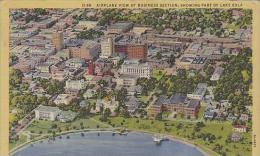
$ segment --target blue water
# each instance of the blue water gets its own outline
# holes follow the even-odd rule
[[[179,142],[177,141],[162,141],[161,145],[157,145],[153,142],[152,135],[145,134],[141,133],[130,133],[126,136],[120,136],[118,135],[112,136],[112,133],[108,132],[101,132],[99,137],[96,131],[92,133],[85,133],[85,136],[81,136],[81,134],[69,134],[70,138],[68,139],[65,137],[68,135],[62,136],[62,140],[57,137],[54,142],[48,142],[48,140],[43,140],[43,142],[37,142],[32,145],[29,145],[15,153],[14,156],[204,156],[200,151],[195,148]]]

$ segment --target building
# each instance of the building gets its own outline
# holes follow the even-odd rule
[[[138,59],[145,60],[147,56],[147,50],[148,52],[147,44],[129,44],[128,46],[127,44],[126,52],[127,58],[130,59]]]
[[[196,69],[198,70],[202,68],[205,64],[207,59],[207,57],[203,57],[192,54],[185,54],[180,57],[181,58],[176,59],[176,67],[179,69],[185,69],[187,70],[192,69]]]
[[[113,43],[113,39],[111,38],[107,38],[101,41],[101,57],[105,58],[109,58],[109,57],[113,56],[113,52],[114,48],[113,49],[114,44]]]
[[[187,96],[180,93],[176,93],[169,98],[168,97],[163,95],[158,97],[155,102],[151,105],[150,105],[148,113],[149,113],[149,116],[154,117],[155,117],[160,113],[164,111],[172,112],[182,114],[185,116],[183,117],[195,119],[196,118],[199,111],[200,105],[200,100],[188,99]]]
[[[186,101],[187,105],[185,106],[184,107],[184,111],[181,113],[184,113],[184,116],[189,119],[190,118],[194,119],[197,118],[197,115],[199,111],[200,107],[200,101],[198,100],[193,99]]]
[[[141,85],[136,85],[134,86],[130,86],[126,87],[127,91],[127,95],[130,96],[141,95],[143,88]]]
[[[59,51],[63,49],[64,45],[63,33],[61,32],[57,32],[53,33],[52,37],[52,41],[54,46],[57,52],[58,51]]]
[[[65,62],[65,66],[71,68],[80,68],[84,66],[85,66],[85,60],[84,59],[76,58],[72,58],[70,59]]]
[[[70,48],[70,53],[71,57],[76,58],[80,58],[88,60],[92,60],[97,58],[99,54],[100,50],[100,45],[95,42],[95,41],[88,40],[84,42],[81,47],[77,46],[78,47],[70,47],[69,50]]]
[[[98,22],[96,21],[79,21],[77,25],[75,27],[76,30],[82,30],[85,29],[83,30],[87,29],[87,30],[95,28]]]
[[[66,29],[69,25],[64,21],[59,21],[59,22],[55,24],[54,29],[58,31],[62,31],[66,30]]]
[[[87,74],[92,75],[96,74],[95,73],[95,68],[94,64],[92,60],[91,59],[88,63],[88,67]]]
[[[60,113],[57,117],[58,120],[62,122],[68,122],[72,121],[77,117],[77,113],[73,112],[69,110],[70,111],[61,111]]]
[[[92,110],[91,111],[92,113],[96,113],[101,111],[101,109],[106,110],[104,109],[109,109],[111,111],[111,115],[115,115],[115,111],[118,106],[119,102],[118,104],[118,101],[115,100],[115,97],[113,97],[111,98],[97,99],[96,103],[96,107]]]
[[[33,70],[33,66],[30,62],[23,60],[20,61],[12,66],[13,69],[19,70],[24,73],[30,72],[31,70],[32,68]]]
[[[193,93],[189,94],[187,94],[187,97],[192,99],[203,100],[205,94],[207,90],[207,84],[205,83],[199,83]]]
[[[117,78],[116,81],[117,85],[124,86],[135,86],[137,82],[138,77],[134,75],[119,75],[121,76]]]
[[[230,137],[230,140],[234,142],[239,142],[242,138],[240,134],[241,133],[234,132],[236,133],[232,133]]]
[[[113,65],[112,61],[111,61],[108,59],[103,58],[99,58],[99,59],[95,61],[95,68],[94,70],[96,75],[101,76],[107,75],[111,75],[112,74],[111,71],[112,67],[113,69]]]
[[[57,70],[59,71],[56,71],[52,73],[51,74],[51,78],[55,80],[62,81],[64,81],[67,77],[66,73],[62,70]]]
[[[45,63],[41,64],[40,64],[35,67],[39,72],[48,73],[50,72],[50,66],[52,65]]]
[[[83,95],[83,97],[86,99],[91,98],[98,92],[94,89],[88,89]]]
[[[147,30],[151,30],[153,28],[147,27],[140,27],[134,26],[132,32],[139,36],[143,35],[142,34],[146,33]]]
[[[40,119],[46,120],[55,121],[57,116],[58,116],[61,111],[58,107],[53,107],[40,105],[39,107],[35,109],[35,118],[38,120],[42,120]]]
[[[69,105],[71,101],[75,98],[75,96],[68,94],[59,94],[54,101],[55,104],[58,105],[62,104]]]
[[[121,35],[115,39],[115,44],[114,48],[115,53],[116,53],[122,56],[127,56],[128,59],[138,59],[145,60],[147,56],[148,50],[147,44],[142,42],[139,38],[134,38],[133,36],[129,35]]]
[[[213,119],[215,115],[215,112],[211,111],[208,111],[204,112],[204,118],[207,119]]]
[[[127,107],[128,112],[132,114],[137,110],[140,104],[140,102],[136,97],[132,96],[131,96],[125,104]]]
[[[215,70],[210,79],[211,81],[215,81],[219,80],[219,79],[222,74],[224,70],[222,67],[216,67]]]
[[[56,19],[48,18],[43,20],[42,20],[39,22],[33,22],[32,25],[34,28],[45,29],[52,27],[57,21]]]
[[[249,116],[246,114],[241,114],[239,119],[242,121],[248,121],[249,120]]]
[[[111,60],[113,63],[114,67],[117,67],[119,65],[121,58],[118,56],[113,57],[108,59]]]
[[[247,127],[244,125],[233,125],[233,129],[235,132],[244,133],[242,132],[247,132]]]
[[[126,60],[122,65],[121,67],[120,74],[127,75],[133,75],[139,77],[150,78],[152,75],[152,69],[148,63],[141,63],[137,60]]]
[[[65,88],[69,90],[81,90],[85,88],[86,87],[84,79],[80,79],[82,80],[68,80],[67,79]]]
[[[115,34],[119,34],[127,32],[131,29],[132,29],[133,25],[133,23],[127,22],[116,22],[118,23],[114,23],[109,26],[108,25],[107,32],[110,33]]]

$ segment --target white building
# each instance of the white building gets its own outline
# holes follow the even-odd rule
[[[207,84],[205,83],[199,83],[193,93],[189,94],[187,94],[187,97],[191,99],[203,100],[205,94],[207,90]]]
[[[42,106],[41,104],[39,107],[35,109],[35,118],[39,120],[42,119],[48,120],[55,121],[57,116],[58,116],[61,111],[58,107]]]
[[[108,58],[112,56],[113,54],[113,40],[112,38],[108,38],[101,41],[101,57],[106,58]]]
[[[139,77],[150,78],[152,74],[152,69],[148,63],[141,63],[137,60],[128,60],[126,61],[122,64],[120,72],[121,74],[130,75],[134,75]]]
[[[69,90],[80,90],[85,88],[86,87],[84,79],[80,79],[82,80],[68,80],[67,79],[65,88]]]
[[[216,81],[220,79],[220,77],[224,70],[222,67],[216,67],[216,68],[210,79],[212,81]]]

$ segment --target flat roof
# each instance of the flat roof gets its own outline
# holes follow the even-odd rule
[[[199,100],[191,99],[193,100],[190,100],[188,104],[188,108],[196,108],[199,104]]]
[[[183,94],[179,93],[175,93],[177,94],[172,95],[170,99],[170,103],[173,104],[184,103],[187,96]]]
[[[207,84],[205,83],[199,83],[193,93],[194,94],[198,95],[202,95],[205,94],[207,88]]]
[[[40,105],[39,107],[34,110],[49,112],[58,112],[61,110],[57,107],[46,106]]]
[[[130,22],[118,22],[113,24],[108,28],[110,28],[123,29],[133,24]]]

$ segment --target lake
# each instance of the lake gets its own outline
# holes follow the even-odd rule
[[[55,141],[51,141],[45,140],[33,143],[32,145],[28,145],[21,149],[16,152],[13,156],[65,156],[192,156],[204,156],[204,154],[194,147],[188,145],[174,140],[164,141],[159,145],[156,145],[153,141],[152,135],[140,133],[132,132],[126,136],[122,135],[117,135],[113,136],[111,132],[101,132],[99,136],[97,132],[90,132],[86,133],[85,132],[83,137],[80,133],[76,134],[71,134],[63,135],[61,140],[58,136]],[[69,139],[66,137],[69,136]]]

